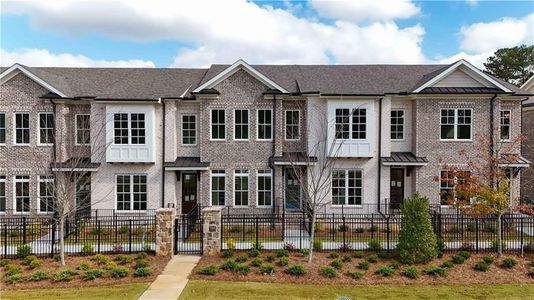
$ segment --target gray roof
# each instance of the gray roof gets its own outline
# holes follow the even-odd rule
[[[173,162],[166,162],[164,163],[164,167],[168,167],[170,168],[174,167],[187,168],[202,168],[209,167],[210,163],[208,162],[201,162],[199,157],[177,157],[175,161]]]
[[[411,164],[409,163],[418,164],[423,164],[428,163],[428,160],[424,157],[416,157],[413,153],[409,152],[391,152],[391,156],[389,157],[383,157],[381,158],[382,162],[392,164],[396,163]]]

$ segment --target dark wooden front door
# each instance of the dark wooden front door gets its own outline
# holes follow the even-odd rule
[[[301,189],[300,184],[297,177],[296,171],[292,168],[287,168],[285,171],[285,209],[301,209]]]
[[[390,173],[390,209],[400,209],[401,204],[403,203],[404,197],[404,186],[405,176],[403,168],[391,168]]]
[[[183,173],[182,176],[182,214],[186,214],[190,212],[197,202],[197,173]]]

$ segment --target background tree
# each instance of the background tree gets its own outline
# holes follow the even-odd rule
[[[534,45],[526,46],[527,45],[515,46],[517,47],[499,49],[491,56],[486,60],[488,61],[484,63],[485,71],[495,76],[518,86],[520,86],[527,81],[530,77],[534,75]]]

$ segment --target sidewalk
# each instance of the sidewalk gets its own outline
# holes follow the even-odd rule
[[[164,270],[141,296],[138,300],[153,300],[157,299],[166,300],[164,299],[174,300],[178,299],[182,291],[185,287],[188,281],[188,277],[199,260],[201,256],[185,255],[175,255],[168,263]]]

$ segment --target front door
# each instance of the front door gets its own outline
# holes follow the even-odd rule
[[[294,169],[292,168],[287,168],[285,171],[285,209],[301,209],[301,189],[299,181]]]
[[[197,202],[197,173],[183,173],[182,178],[182,214],[186,214],[190,212],[193,208]]]
[[[390,209],[400,209],[401,204],[403,203],[404,197],[404,168],[391,168],[390,173]]]

